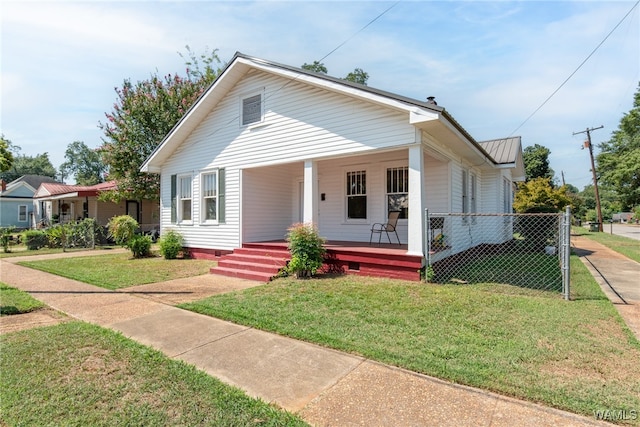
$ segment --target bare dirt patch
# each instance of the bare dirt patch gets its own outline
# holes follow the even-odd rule
[[[32,312],[14,315],[0,317],[0,334],[8,333],[44,326],[50,326],[71,320],[71,319],[64,314],[50,308],[43,308]]]

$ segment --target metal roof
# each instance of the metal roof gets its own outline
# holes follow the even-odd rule
[[[518,154],[521,149],[521,136],[516,136],[514,137],[504,138],[485,141],[480,141],[479,143],[490,156],[499,164],[504,164],[515,163],[518,159]]]

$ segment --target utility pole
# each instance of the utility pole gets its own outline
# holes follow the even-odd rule
[[[587,128],[585,131],[575,132],[572,134],[575,135],[585,133],[587,134],[587,140],[584,144],[588,147],[590,156],[592,173],[593,174],[594,190],[596,202],[596,207],[597,215],[599,226],[599,232],[603,232],[603,220],[600,200],[597,181],[597,176],[594,159],[590,133],[595,130],[602,129],[603,127],[602,125],[595,128]]]

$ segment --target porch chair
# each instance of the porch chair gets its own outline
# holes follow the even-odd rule
[[[391,232],[395,233],[399,245],[401,245],[399,237],[396,230],[397,223],[401,212],[399,211],[389,211],[387,223],[374,223],[371,229],[370,242],[371,246],[373,234],[378,233],[379,235],[378,244],[380,244],[381,238],[382,233],[386,233],[390,244],[392,243],[389,234]]]

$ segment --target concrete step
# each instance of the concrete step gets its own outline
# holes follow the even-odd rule
[[[252,271],[241,269],[222,267],[215,267],[210,269],[210,274],[215,274],[230,277],[234,277],[263,282],[269,282],[275,274],[260,272]]]

